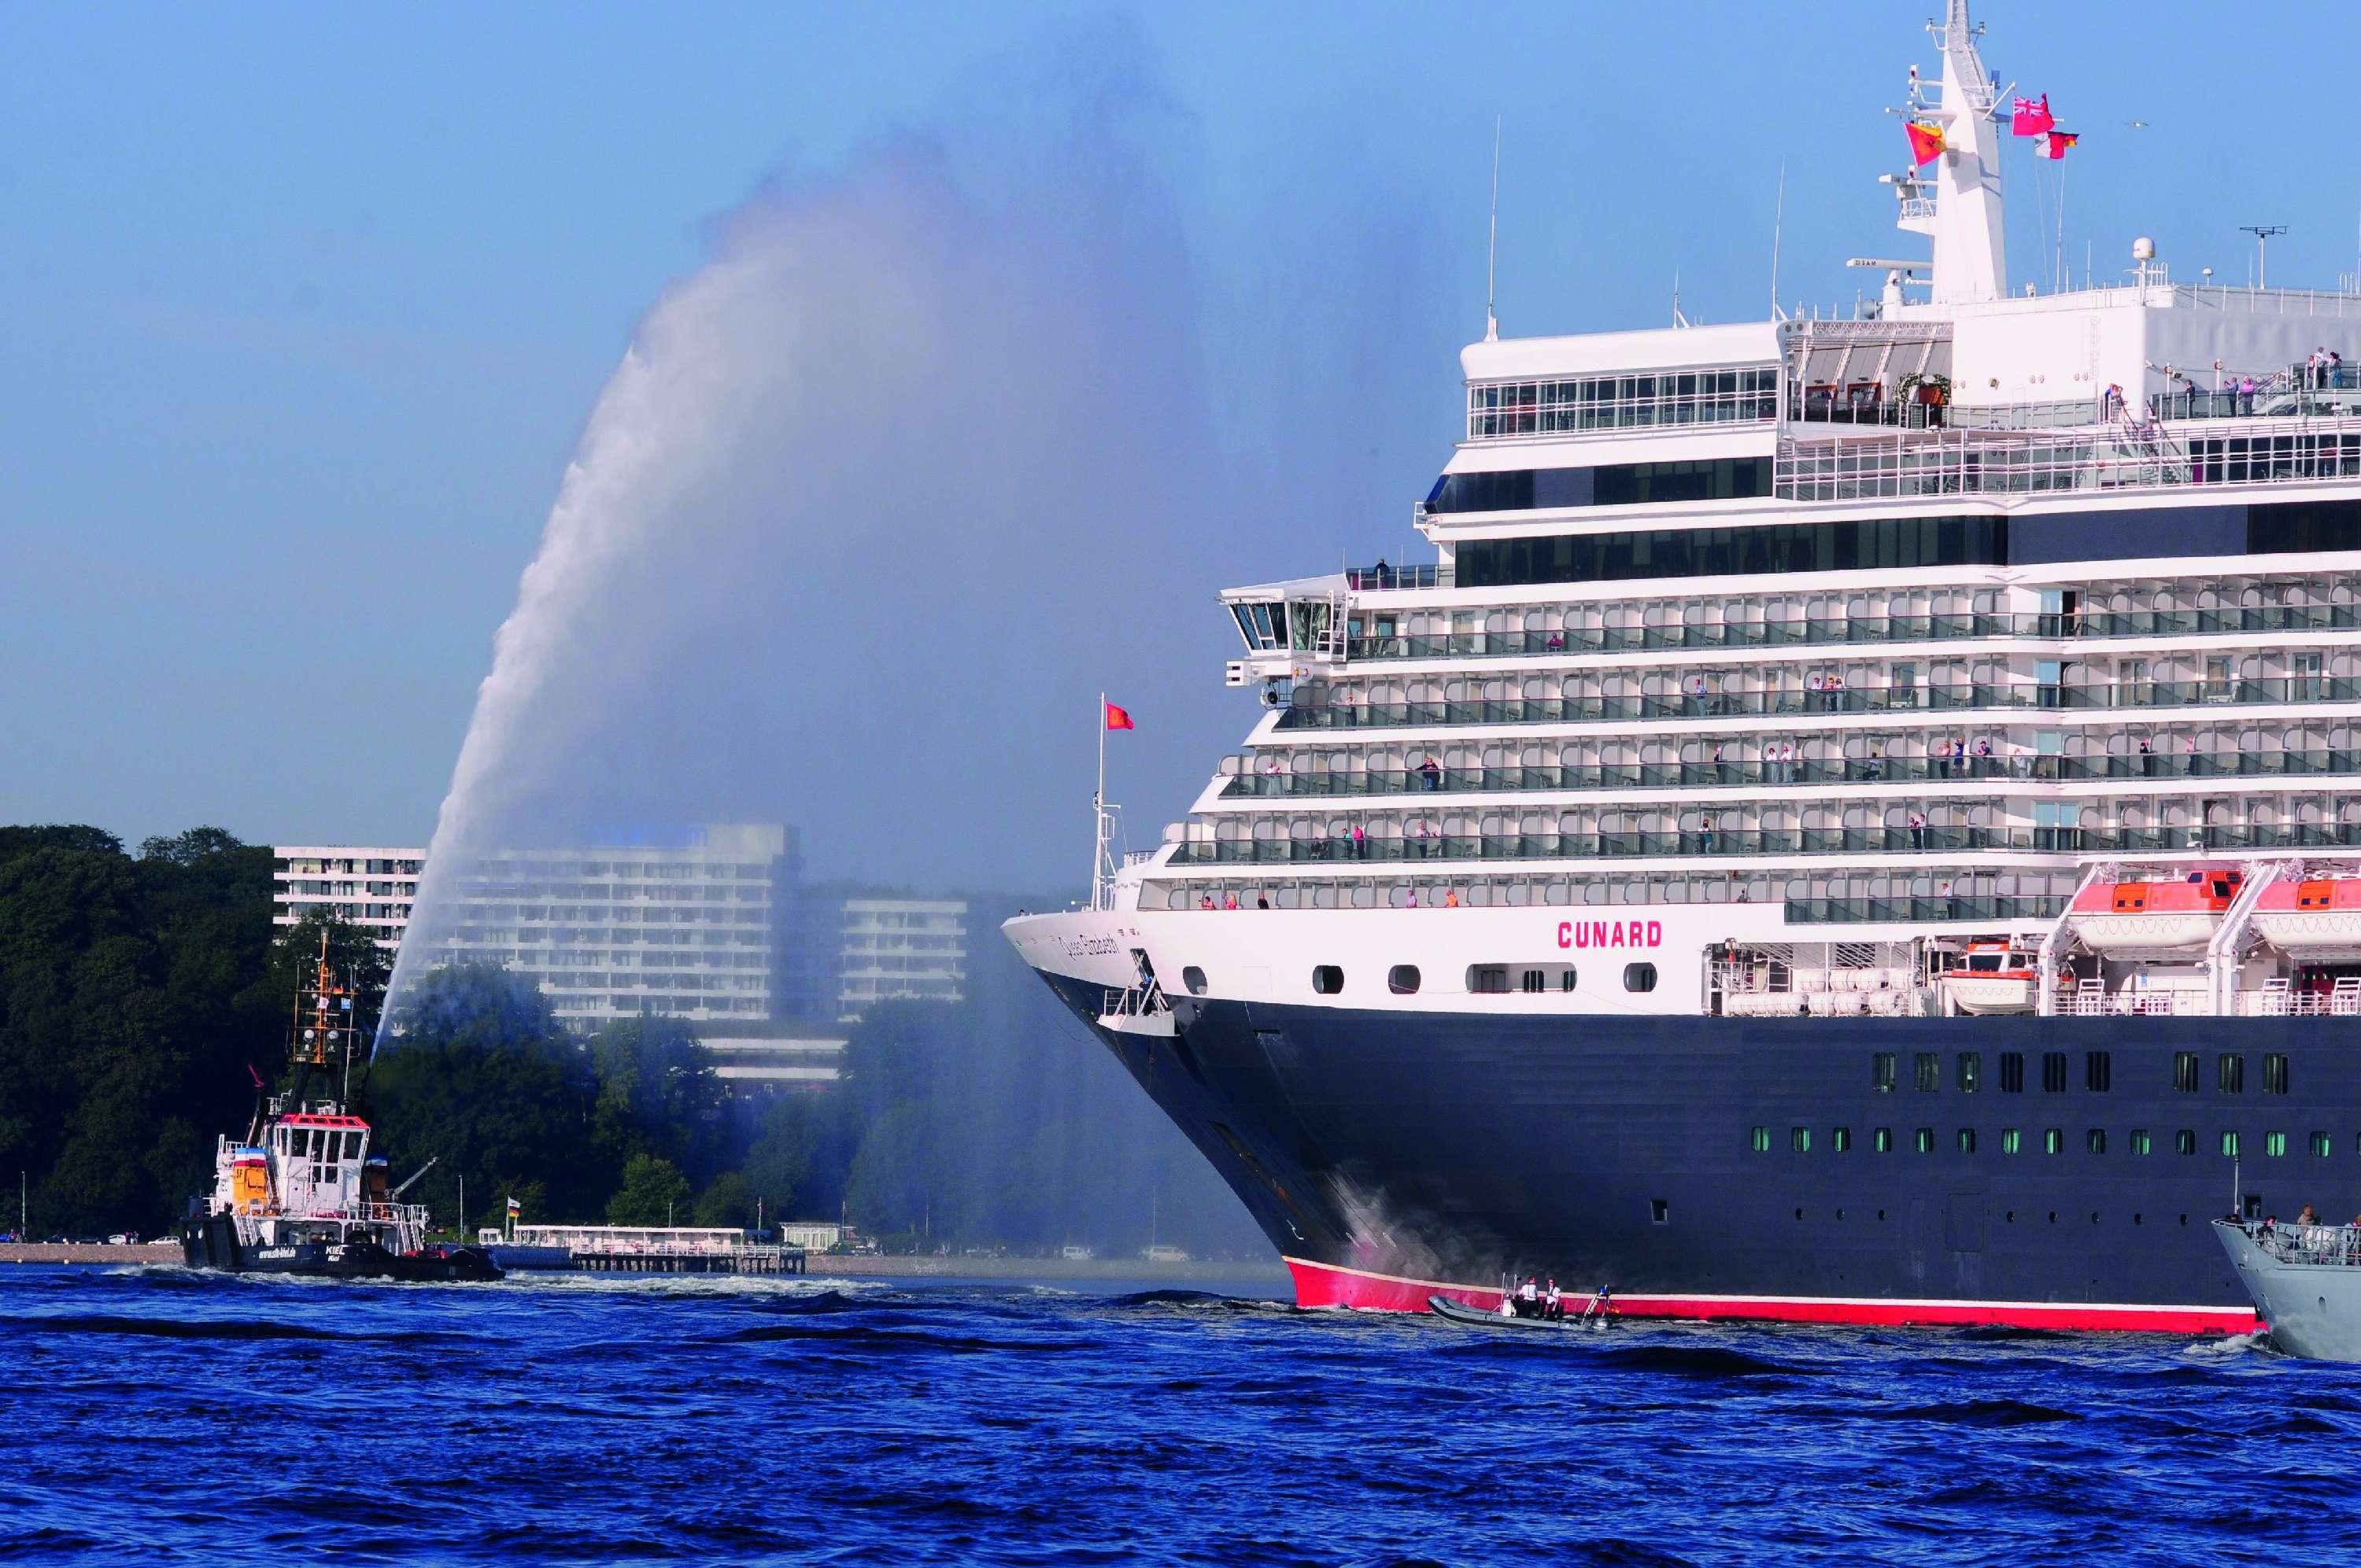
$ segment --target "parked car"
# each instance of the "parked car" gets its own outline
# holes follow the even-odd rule
[[[1071,1244],[1062,1247],[1060,1255],[1066,1261],[1087,1261],[1094,1258],[1094,1250],[1089,1246]]]
[[[140,1239],[136,1233],[115,1233],[107,1238],[107,1245],[139,1245]]]
[[[1177,1264],[1190,1262],[1191,1256],[1184,1249],[1168,1245],[1154,1245],[1144,1249],[1141,1255],[1143,1260],[1159,1263]]]

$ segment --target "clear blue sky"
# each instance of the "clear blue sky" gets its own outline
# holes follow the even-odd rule
[[[1841,258],[1900,246],[1876,172],[1900,167],[1902,68],[1936,60],[1919,26],[1935,0],[1802,4],[1404,8],[1358,5],[18,8],[0,72],[0,821],[89,820],[132,838],[209,821],[257,840],[416,841],[428,833],[488,656],[584,417],[643,311],[706,253],[706,225],[775,170],[829,171],[879,135],[991,104],[1060,59],[1119,56],[1170,105],[1164,159],[1200,276],[1202,367],[1246,388],[1219,439],[1266,499],[1253,522],[1167,562],[1196,654],[1105,674],[1153,732],[1124,758],[1137,822],[1169,818],[1252,714],[1216,683],[1229,644],[1210,589],[1406,550],[1408,509],[1448,451],[1456,406],[1455,348],[1481,329],[1486,169],[1493,115],[1504,116],[1499,314],[1512,334],[1657,323],[1677,269],[1690,314],[1722,321],[1763,311],[1774,181],[1787,160],[1784,295],[1831,303],[1853,295]],[[2070,160],[2068,254],[2114,276],[2143,231],[2183,278],[2205,263],[2243,282],[2250,221],[2290,224],[2271,256],[2275,280],[2330,286],[2356,263],[2361,173],[2337,148],[2336,69],[2361,39],[2355,12],[2313,5],[2062,6],[1991,0],[1986,58],[2000,79],[2044,91],[2083,142]],[[910,876],[1038,883],[1046,828],[926,873],[917,858],[884,867]],[[2026,179],[2013,184],[2011,248],[2021,277],[2038,249]]]

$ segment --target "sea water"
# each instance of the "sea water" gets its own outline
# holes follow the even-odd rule
[[[2361,1553],[2361,1370],[2285,1359],[2247,1340],[1629,1324],[1599,1335],[1467,1328],[1433,1319],[1303,1310],[1246,1293],[972,1283],[524,1277],[488,1286],[382,1287],[234,1279],[166,1268],[12,1268],[0,1274],[0,1559],[335,1563],[718,1561],[1062,1563],[1889,1562],[1965,1563],[2334,1561]]]

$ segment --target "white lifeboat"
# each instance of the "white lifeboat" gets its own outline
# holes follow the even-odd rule
[[[2037,1010],[2037,972],[2034,954],[2013,948],[2009,943],[1998,940],[1971,942],[1938,981],[1947,1014],[1986,1015],[2030,1014]]]
[[[2268,943],[2294,959],[2313,962],[2361,960],[2361,875],[2302,880],[2283,880],[2261,890],[2251,922],[2255,929]]]
[[[2243,872],[2233,867],[2194,867],[2174,877],[2092,883],[2078,894],[2068,916],[2070,928],[2085,948],[2103,955],[2138,956],[2203,951],[2221,925],[2243,882]]]

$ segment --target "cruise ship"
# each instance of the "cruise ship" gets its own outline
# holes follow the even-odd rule
[[[1153,851],[1101,857],[1087,906],[1010,920],[1005,934],[1228,1181],[1286,1259],[1302,1303],[1419,1310],[1435,1295],[1489,1307],[1504,1277],[1540,1271],[1642,1316],[2204,1332],[2251,1329],[2255,1312],[2208,1225],[2228,1210],[2361,1209],[2361,293],[2192,283],[2132,235],[2120,283],[2011,284],[2004,260],[2003,150],[2029,164],[2022,106],[1986,71],[1964,0],[1933,31],[1940,74],[1910,73],[1892,189],[1914,258],[1868,255],[1872,296],[1846,313],[1470,344],[1460,356],[1467,420],[1414,521],[1436,559],[1287,578],[1224,593],[1253,729]]]

